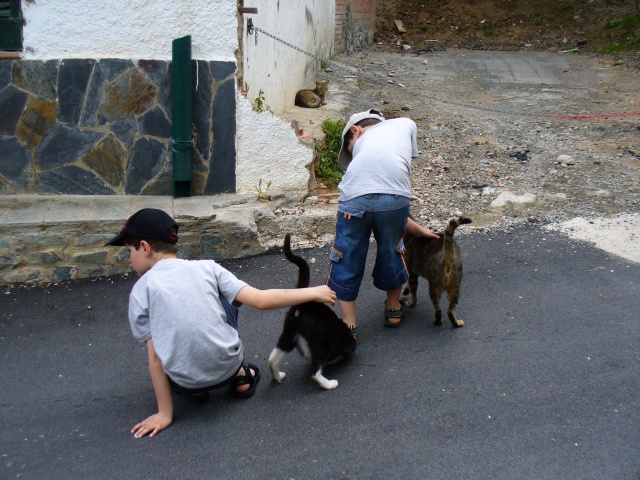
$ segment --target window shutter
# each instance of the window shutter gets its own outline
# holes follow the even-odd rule
[[[22,28],[24,21],[21,15],[20,0],[0,0],[0,50],[9,51],[22,51]]]

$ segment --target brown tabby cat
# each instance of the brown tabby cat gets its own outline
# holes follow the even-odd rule
[[[328,91],[329,83],[329,79],[324,81],[316,81],[316,86],[314,90],[308,89],[299,90],[296,94],[295,99],[295,105],[307,108],[316,108],[322,105],[326,105],[326,95]]]
[[[429,295],[435,310],[434,324],[442,325],[442,308],[440,302],[441,294],[446,291],[448,302],[447,316],[454,327],[460,327],[464,325],[463,321],[456,316],[456,308],[458,304],[460,293],[460,287],[463,273],[462,268],[462,261],[459,248],[454,239],[454,232],[459,225],[471,223],[471,219],[462,216],[450,219],[447,227],[439,239],[420,237],[416,237],[407,233],[404,238],[405,248],[404,258],[409,274],[409,280],[403,290],[404,295],[411,294],[411,299],[406,303],[407,307],[414,307],[417,302],[417,293],[418,279],[420,275],[428,280]]]

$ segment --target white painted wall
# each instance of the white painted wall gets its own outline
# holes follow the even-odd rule
[[[236,180],[238,193],[255,192],[261,178],[264,190],[267,182],[272,181],[271,189],[296,194],[303,198],[307,194],[310,175],[309,167],[313,161],[314,149],[300,141],[291,125],[269,112],[258,113],[254,112],[250,101],[238,93],[237,98],[237,168]]]
[[[335,29],[335,0],[246,0],[245,6],[257,7],[258,14],[244,15],[243,38],[243,58],[244,84],[248,85],[248,98],[252,100],[258,97],[259,91],[263,90],[266,105],[276,114],[283,112],[294,105],[295,92],[303,88],[314,88],[316,77],[320,67],[320,62],[281,43],[261,33],[258,33],[258,45],[255,44],[256,33],[248,36],[246,25],[249,17],[255,26],[319,58],[328,60],[332,52]]]
[[[173,1],[151,0],[38,0],[34,2],[23,2],[25,59],[112,58],[171,60],[171,42],[187,34],[192,36],[192,58],[200,60],[236,61],[235,52],[238,47],[237,0],[183,0]],[[266,104],[277,114],[293,106],[296,90],[313,87],[320,63],[260,33],[255,46],[255,36],[246,33],[246,19],[251,17],[255,25],[321,58],[329,58],[332,51],[335,26],[335,0],[245,0],[246,7],[258,7],[258,14],[242,16],[244,35],[244,80],[249,86],[248,99],[253,100],[263,90]],[[258,113],[252,110],[250,101],[237,93],[237,142],[236,149],[237,193],[254,192],[259,180],[272,182],[271,189],[303,195],[307,193],[309,167],[313,160],[313,148],[300,142],[290,124],[268,112]]]
[[[26,24],[23,30],[25,54],[24,59],[91,58],[121,58],[170,60],[172,53],[172,40],[188,35],[192,36],[192,58],[202,60],[214,60],[235,61],[234,51],[238,48],[237,25],[237,2],[233,0],[180,0],[176,1],[158,0],[38,0],[34,2],[22,2],[23,14]]]

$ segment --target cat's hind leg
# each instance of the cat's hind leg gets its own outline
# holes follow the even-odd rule
[[[431,282],[429,285],[429,295],[433,305],[435,311],[434,320],[434,325],[442,325],[442,309],[441,305],[440,300],[442,293],[442,289],[431,285]]]
[[[410,294],[411,297],[410,300],[406,301],[406,306],[410,308],[415,306],[417,303],[417,296],[418,280],[419,276],[410,272],[409,280],[405,285],[403,289],[403,294],[405,295]]]
[[[328,379],[323,376],[323,371],[322,366],[316,370],[314,374],[310,377],[315,381],[323,388],[329,390],[334,389],[338,387],[338,381],[334,379]]]
[[[448,302],[447,316],[454,327],[461,327],[465,324],[461,319],[457,318],[456,311],[459,299],[460,293],[459,287],[454,290],[447,292]]]
[[[279,365],[282,359],[286,354],[287,352],[277,347],[276,346],[271,353],[268,361],[270,372],[274,380],[281,384],[287,375],[279,370]]]

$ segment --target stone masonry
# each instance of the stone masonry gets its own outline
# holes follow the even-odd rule
[[[171,152],[172,121],[171,62],[152,60],[100,59],[69,59],[40,61],[0,60],[0,195],[25,194],[119,195],[173,195]],[[194,138],[192,195],[208,195],[235,191],[235,62],[193,61],[192,109]]]

